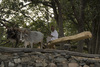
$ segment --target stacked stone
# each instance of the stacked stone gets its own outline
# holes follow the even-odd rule
[[[26,53],[20,52],[22,53],[11,53],[13,54],[9,53],[5,54],[7,53],[1,53],[0,56],[0,67],[100,67],[100,58],[94,58],[96,59],[92,58],[87,58],[75,56],[71,56],[66,54],[67,53],[54,53],[56,52],[50,53],[46,53],[36,52]]]

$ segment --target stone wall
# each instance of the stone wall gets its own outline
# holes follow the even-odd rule
[[[0,67],[100,67],[100,59],[99,55],[98,57],[81,57],[79,53],[79,56],[75,56],[73,53],[72,55],[65,52],[63,51],[65,50],[60,50],[60,52],[59,52],[52,50],[44,50],[43,48],[43,51],[38,51],[34,50],[34,52],[23,52],[25,51],[21,52],[1,52],[0,55]]]

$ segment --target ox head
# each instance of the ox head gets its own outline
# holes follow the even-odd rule
[[[27,37],[30,30],[29,30],[25,28],[21,28],[19,29],[20,35],[20,40],[23,41],[24,41],[26,37]]]
[[[24,32],[20,32],[20,40],[23,42],[25,39],[25,33]]]

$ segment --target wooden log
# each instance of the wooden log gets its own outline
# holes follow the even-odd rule
[[[63,42],[72,41],[77,41],[89,38],[93,37],[92,36],[92,35],[90,31],[86,31],[82,32],[78,34],[70,36],[62,37],[55,40],[51,41],[52,42],[48,44],[48,47],[53,47],[55,44]]]
[[[66,55],[75,56],[83,57],[92,58],[100,58],[100,55],[98,54],[88,54],[76,52],[69,51],[65,50],[61,50],[51,49],[43,49],[29,48],[12,48],[4,47],[0,47],[0,53],[17,53],[22,52],[26,53],[35,52],[48,53],[60,53],[58,54],[65,53]]]

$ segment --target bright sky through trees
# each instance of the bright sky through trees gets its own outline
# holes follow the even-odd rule
[[[3,0],[0,0],[0,4],[2,1]]]

